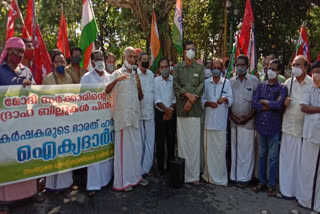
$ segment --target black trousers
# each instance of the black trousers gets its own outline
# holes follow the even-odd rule
[[[160,172],[165,170],[164,169],[165,149],[165,142],[167,146],[167,166],[169,166],[169,161],[174,159],[175,152],[176,132],[176,117],[175,113],[173,114],[171,119],[169,120],[163,120],[164,112],[162,112],[157,109],[155,109],[155,138],[156,148],[157,164],[157,168]]]

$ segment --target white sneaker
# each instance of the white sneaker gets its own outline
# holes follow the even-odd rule
[[[139,184],[143,186],[149,185],[147,184],[149,183],[148,180],[144,179],[142,179]]]

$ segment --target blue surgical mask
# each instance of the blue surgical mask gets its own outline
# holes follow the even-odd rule
[[[65,72],[65,66],[58,66],[57,65],[56,70],[59,74],[64,74]]]
[[[217,77],[221,75],[221,70],[219,69],[213,69],[212,71],[212,75],[213,77]]]

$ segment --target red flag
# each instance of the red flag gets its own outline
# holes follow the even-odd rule
[[[16,0],[12,0],[11,3],[10,9],[8,15],[7,23],[6,36],[6,40],[14,36],[14,24],[16,19],[20,16],[21,16],[21,13],[17,4]]]
[[[292,59],[291,60],[292,63],[294,59],[297,55],[304,55],[307,59],[310,64],[310,54],[308,40],[307,32],[305,26],[302,26],[300,30],[300,34],[298,42],[296,46],[296,50],[294,54]],[[319,59],[320,55],[319,55],[317,60]]]
[[[30,36],[33,35],[33,0],[28,0],[27,9],[23,27],[22,34],[21,38],[30,38],[31,40]]]
[[[248,48],[250,41],[250,35],[251,27],[254,22],[254,18],[251,5],[250,0],[247,0],[246,5],[244,16],[242,23],[241,32],[239,42],[241,48],[243,53],[246,55],[247,55]]]
[[[28,0],[28,4],[27,9],[24,26],[23,27],[22,38],[28,38],[32,39],[32,43],[33,41],[35,46],[34,48],[35,52],[34,63],[34,65],[31,65],[30,69],[32,70],[34,78],[37,84],[42,84],[42,81],[43,77],[47,75],[51,70],[52,63],[51,62],[50,56],[48,52],[39,28],[38,24],[36,24],[36,33],[34,37],[33,32],[33,0]]]
[[[52,64],[49,53],[48,52],[39,28],[38,24],[36,24],[36,28],[35,45],[35,67],[34,78],[37,84],[42,84],[42,80],[44,76],[51,72]]]
[[[319,54],[316,61],[320,61],[320,52]]]
[[[57,43],[57,48],[61,50],[66,59],[70,58],[70,53],[68,40],[67,33],[67,28],[66,23],[65,16],[63,12],[63,10],[61,16],[60,21],[60,25],[58,38]]]

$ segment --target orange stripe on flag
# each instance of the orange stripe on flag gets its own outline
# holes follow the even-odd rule
[[[151,31],[151,43],[152,53],[154,57],[158,56],[160,49],[160,42],[157,28],[156,21],[155,11],[153,11]]]
[[[84,55],[83,68],[87,69],[90,61],[92,49],[93,47],[93,42],[85,51]]]
[[[177,5],[179,9],[182,10],[182,0],[177,0],[176,3],[176,7]]]

